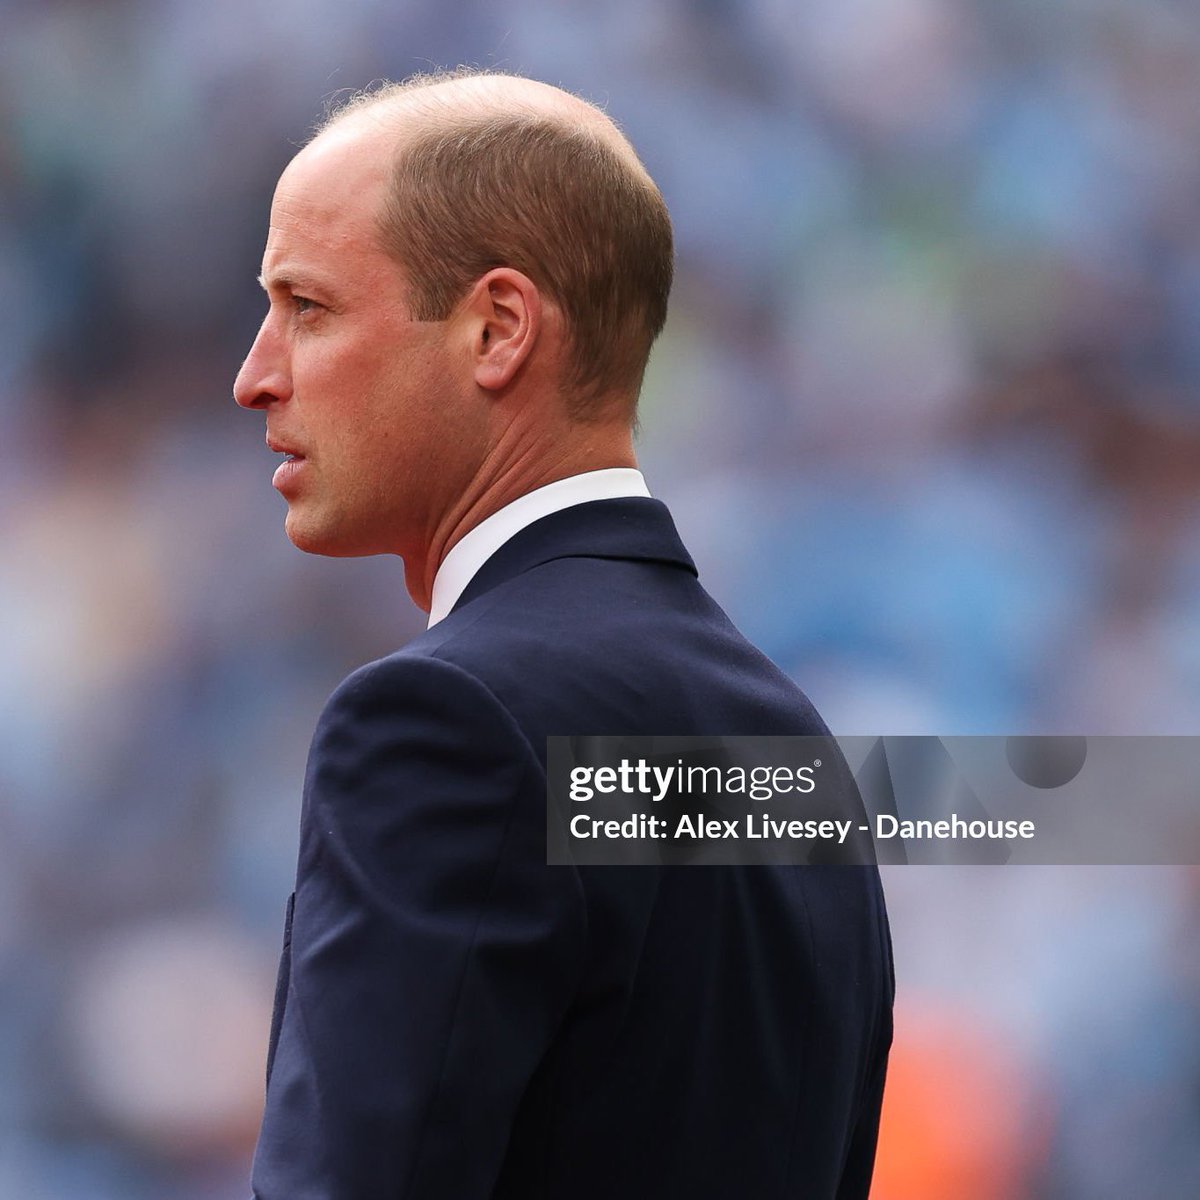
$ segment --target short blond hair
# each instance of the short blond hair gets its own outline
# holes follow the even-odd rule
[[[673,234],[664,199],[628,144],[605,115],[576,97],[559,93],[581,107],[585,120],[517,103],[497,112],[497,104],[422,105],[432,119],[399,137],[390,190],[378,218],[382,242],[406,270],[415,318],[442,321],[481,275],[501,265],[523,272],[563,310],[569,342],[563,387],[572,416],[584,420],[611,417],[615,400],[622,401],[631,419],[651,347],[665,322],[673,272]],[[454,80],[506,78],[495,73],[459,69],[381,85],[351,96],[329,112],[316,131],[317,135],[354,112],[412,98],[415,92]]]

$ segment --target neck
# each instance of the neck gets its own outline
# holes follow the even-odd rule
[[[543,486],[580,473],[616,467],[637,468],[630,427],[624,425],[573,426],[569,431],[555,430],[556,436],[521,437],[518,432],[509,431],[494,445],[452,508],[442,517],[420,551],[404,555],[406,587],[414,603],[426,613],[430,608],[434,578],[448,551],[474,527],[516,499]]]

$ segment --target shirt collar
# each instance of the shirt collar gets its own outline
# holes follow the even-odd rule
[[[485,519],[466,533],[450,550],[440,565],[434,579],[428,624],[430,628],[447,616],[480,567],[513,536],[532,523],[557,511],[590,501],[650,495],[641,472],[632,468],[608,468],[575,475],[550,483],[519,497]]]

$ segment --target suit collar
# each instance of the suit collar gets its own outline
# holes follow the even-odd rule
[[[668,509],[658,499],[631,497],[587,502],[554,512],[522,529],[487,559],[470,581],[451,611],[456,611],[490,589],[530,569],[561,557],[589,557],[658,562],[683,568],[696,576],[697,569],[680,539]]]
[[[650,495],[640,470],[625,467],[596,469],[564,477],[519,496],[474,526],[452,546],[437,569],[433,583],[428,625],[432,627],[452,610],[461,593],[485,561],[522,529],[557,511],[590,501]]]

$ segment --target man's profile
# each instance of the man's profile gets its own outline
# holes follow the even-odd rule
[[[626,140],[600,110],[554,87],[508,75],[457,73],[386,86],[339,109],[284,171],[275,194],[261,277],[270,308],[234,386],[237,403],[264,413],[268,445],[286,456],[273,481],[288,503],[286,533],[300,549],[327,555],[399,554],[412,600],[430,613],[429,629],[401,650],[354,673],[331,696],[314,734],[304,792],[296,889],[290,901],[268,1057],[267,1102],[252,1179],[259,1200],[704,1198],[865,1197],[869,1188],[891,1026],[891,959],[882,896],[875,868],[547,867],[545,744],[549,735],[823,734],[826,727],[798,688],[741,637],[701,586],[669,515],[638,473],[631,435],[642,372],[665,318],[672,273],[672,228],[660,194]]]

